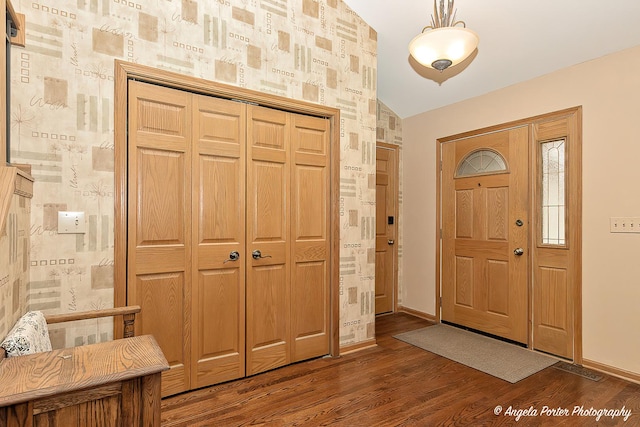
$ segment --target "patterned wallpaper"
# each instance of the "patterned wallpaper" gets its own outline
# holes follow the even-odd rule
[[[399,190],[398,235],[397,243],[398,247],[398,305],[402,305],[403,271],[403,235],[404,231],[403,224],[403,153],[402,145],[403,143],[402,134],[402,119],[382,102],[378,99],[377,104],[377,122],[376,141],[397,145],[399,148],[399,169],[398,173],[399,177]]]
[[[12,49],[11,161],[31,164],[36,181],[32,209],[29,308],[51,313],[111,307],[113,303],[114,160],[113,155],[113,59],[121,59],[232,85],[340,108],[340,172],[340,343],[345,346],[374,337],[375,211],[375,179],[377,34],[340,0],[15,0],[14,8],[27,16],[26,48]],[[54,345],[73,345],[110,339],[111,326],[98,324],[52,332]],[[85,211],[86,234],[57,234],[57,211]]]
[[[29,218],[31,202],[29,198],[13,194],[9,211],[4,230],[0,230],[0,343],[26,309],[27,287],[29,282],[29,265],[28,261],[29,241]]]

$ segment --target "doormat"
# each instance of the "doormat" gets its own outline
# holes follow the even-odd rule
[[[543,369],[555,364],[558,360],[552,357],[522,348],[518,346],[454,327],[442,324],[435,325],[397,335],[394,338],[460,363],[511,383],[515,383]]]
[[[574,374],[596,382],[600,381],[604,377],[588,369],[581,366],[561,361],[553,365],[554,368]]]

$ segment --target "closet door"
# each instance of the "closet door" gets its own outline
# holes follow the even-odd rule
[[[291,284],[291,363],[329,353],[330,320],[329,311],[330,292],[329,285],[330,223],[330,190],[329,155],[330,127],[327,119],[292,114],[291,209],[291,263],[292,267]]]
[[[141,314],[135,323],[136,335],[153,334],[171,367],[162,374],[162,395],[170,395],[190,389],[190,347],[192,230],[191,225],[191,116],[191,95],[177,90],[131,81],[129,85],[128,205],[128,267],[127,304],[141,306]]]
[[[289,159],[290,113],[259,107],[247,106],[247,240],[246,319],[247,323],[246,370],[248,376],[290,363],[290,216],[289,209],[290,199]]]
[[[329,287],[330,225],[329,121],[138,82],[130,82],[129,97],[128,272],[127,303],[141,305],[142,311],[136,324],[136,334],[154,334],[171,367],[163,376],[161,395],[165,396],[242,377],[329,353]]]
[[[246,104],[198,95],[194,95],[193,112],[194,155],[192,164],[193,204],[192,216],[194,251],[192,259],[194,276],[193,288],[192,343],[192,389],[243,377],[245,373],[245,263],[246,259],[245,240],[245,159]]]

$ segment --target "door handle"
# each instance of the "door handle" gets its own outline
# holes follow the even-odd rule
[[[394,240],[393,239],[389,239],[388,241],[388,245],[392,245],[394,244]]]
[[[226,260],[222,263],[226,263],[230,261],[237,261],[240,257],[240,256],[239,252],[235,251],[231,251],[229,255],[229,259]]]
[[[254,250],[252,253],[252,255],[253,259],[257,260],[263,258],[271,258],[271,255],[262,255],[260,250]]]
[[[514,251],[514,255],[518,256],[522,256],[524,252],[523,248],[516,248]]]

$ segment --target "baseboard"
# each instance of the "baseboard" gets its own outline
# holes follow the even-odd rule
[[[371,339],[357,343],[345,346],[340,348],[339,354],[340,356],[352,353],[366,349],[376,347],[377,345],[375,338]]]
[[[628,381],[640,384],[640,374],[635,373],[624,370],[617,368],[604,364],[587,359],[583,359],[582,364],[583,367],[591,369],[597,371],[620,378]]]
[[[432,322],[437,323],[437,318],[433,315],[426,313],[413,309],[402,306],[398,306],[397,311],[412,315]]]

